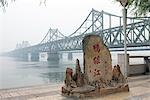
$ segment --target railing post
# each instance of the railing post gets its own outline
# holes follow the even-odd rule
[[[109,13],[109,26],[110,38],[110,46],[112,41],[111,38],[111,15]]]
[[[150,17],[149,19],[148,17],[148,21],[149,25],[148,23],[149,26],[148,26],[150,30]],[[150,40],[150,33],[149,35],[149,42]]]
[[[104,15],[103,17],[104,11],[102,9],[101,14],[101,24],[102,30],[101,28],[102,32],[101,34],[103,35],[101,35],[103,40],[104,40],[103,37],[104,37],[103,32],[104,27],[103,26],[104,23],[103,22],[104,18],[103,20]]]
[[[104,16],[104,11],[103,10],[101,11],[102,17],[101,15],[102,19],[100,20],[102,20],[101,24],[102,24],[101,28],[102,26],[102,31],[104,29],[103,24],[104,24],[103,19],[104,21],[103,16],[104,18],[103,14]]]
[[[94,15],[95,17],[94,13],[94,9],[92,7],[92,34],[94,31]]]
[[[120,45],[122,43],[121,32],[121,17],[119,17],[120,23]]]

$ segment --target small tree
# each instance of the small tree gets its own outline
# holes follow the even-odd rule
[[[132,9],[130,10],[133,11],[136,16],[147,15],[149,12],[150,14],[150,0],[128,0],[128,8]],[[115,0],[120,2],[122,0]]]

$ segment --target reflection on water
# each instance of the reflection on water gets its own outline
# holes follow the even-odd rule
[[[58,83],[63,82],[64,78],[64,74],[66,67],[75,67],[75,62],[73,61],[48,61],[50,62],[34,61],[16,60],[15,58],[5,57],[0,57],[0,89],[4,88],[8,88],[21,87],[34,85],[43,84],[54,84]]]
[[[59,83],[64,81],[65,73],[66,72],[50,72],[48,73],[41,73],[43,74],[39,77],[42,77],[46,84],[47,83]]]

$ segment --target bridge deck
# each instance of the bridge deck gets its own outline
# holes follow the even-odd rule
[[[130,58],[146,58],[150,57],[150,56],[130,56]]]
[[[26,87],[10,89],[6,89],[0,90],[0,100],[73,100],[75,99],[68,98],[64,98],[66,97],[61,96],[61,90],[60,92],[61,86],[64,84],[58,84],[56,85],[42,85]],[[144,76],[129,77],[129,80],[130,92],[125,92],[121,93],[111,94],[109,95],[96,98],[88,98],[88,100],[92,99],[93,100],[123,100],[121,99],[132,100],[150,100],[150,75],[142,75]]]

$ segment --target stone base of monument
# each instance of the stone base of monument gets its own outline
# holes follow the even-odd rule
[[[83,51],[84,55],[83,60],[84,62],[83,71],[82,73],[80,66],[78,58],[76,61],[76,66],[75,71],[73,74],[73,69],[69,68],[66,69],[66,73],[65,80],[64,79],[65,86],[62,87],[62,95],[69,97],[80,97],[78,98],[87,97],[92,97],[110,94],[114,93],[121,92],[129,91],[129,87],[127,83],[127,78],[123,76],[122,72],[121,74],[120,66],[118,65],[114,65],[116,66],[112,67],[112,63],[110,51],[109,50],[103,42],[99,36],[93,35],[88,35],[90,36],[86,36],[83,40]]]
[[[68,90],[64,87],[66,86],[62,87],[62,95],[68,97],[75,97],[79,98],[88,97],[95,97],[96,96],[97,97],[106,95],[115,93],[124,92],[129,92],[129,88],[128,84],[125,84],[125,85],[117,87],[113,87],[101,88],[96,88],[89,86],[85,86],[76,88],[72,90]]]

